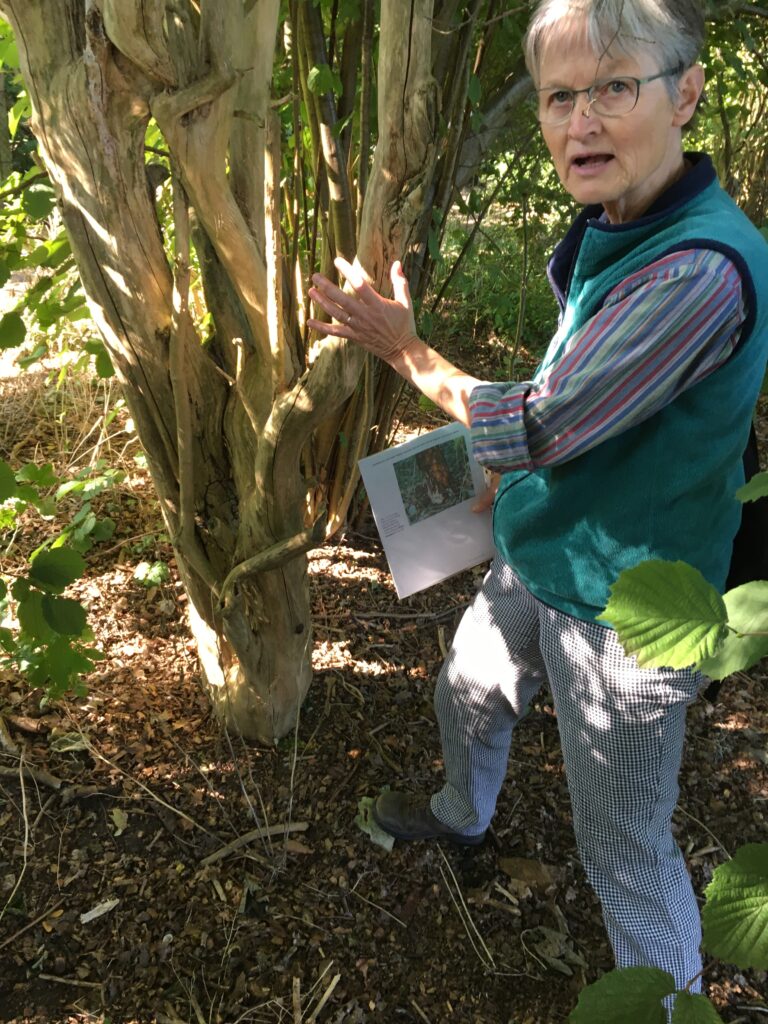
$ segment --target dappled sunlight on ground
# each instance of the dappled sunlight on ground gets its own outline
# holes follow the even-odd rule
[[[87,605],[104,659],[91,675],[89,697],[46,705],[11,672],[0,677],[0,704],[15,751],[0,744],[0,909],[12,897],[0,924],[0,1020],[48,1024],[117,1022],[293,1024],[296,989],[306,1021],[338,976],[318,1024],[427,1020],[438,1024],[563,1024],[582,985],[612,965],[599,909],[577,861],[555,711],[544,693],[518,728],[492,834],[474,853],[427,844],[399,845],[388,855],[354,824],[359,802],[389,785],[427,793],[442,783],[441,751],[431,703],[434,683],[450,635],[483,576],[483,566],[399,602],[369,518],[310,555],[314,642],[314,679],[295,731],[274,748],[251,747],[223,731],[211,715],[184,615],[186,602],[147,478],[117,421],[102,450],[122,459],[128,478],[109,495],[118,532],[87,555],[88,570],[70,591]],[[698,892],[740,843],[766,841],[768,818],[768,700],[765,671],[757,669],[726,682],[718,705],[699,700],[692,708],[675,828]],[[67,436],[81,449],[93,425],[65,390],[52,401],[37,377],[22,396],[16,380],[0,384],[0,458],[55,458],[61,409],[67,410]],[[715,964],[707,977],[725,1022],[745,1021],[741,1007],[765,998],[766,976]],[[22,522],[10,567],[52,527],[30,513]],[[140,586],[134,571],[143,559],[164,561],[170,579],[155,587]],[[558,935],[559,967],[550,969],[541,961],[545,936]],[[439,425],[422,409],[401,430]],[[494,961],[478,956],[478,933]]]

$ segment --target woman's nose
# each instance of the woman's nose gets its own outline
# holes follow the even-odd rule
[[[599,129],[600,125],[599,117],[592,112],[594,100],[586,91],[575,94],[573,109],[568,123],[569,133],[573,136],[580,137],[586,134],[590,134]]]

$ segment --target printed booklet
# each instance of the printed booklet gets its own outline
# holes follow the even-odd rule
[[[483,469],[472,457],[469,431],[459,423],[453,423],[359,461],[361,473],[398,595],[400,599],[427,588],[456,573],[492,558],[494,553],[490,510],[474,513],[471,508],[486,489]]]

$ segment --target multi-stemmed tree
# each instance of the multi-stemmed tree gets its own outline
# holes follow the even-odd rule
[[[433,240],[459,180],[473,172],[521,96],[522,67],[493,93],[485,121],[478,117],[479,77],[504,4],[385,0],[378,18],[373,0],[291,0],[61,0],[0,0],[0,10],[14,30],[42,163],[53,184],[91,311],[112,358],[147,459],[190,602],[191,622],[214,705],[229,725],[248,737],[271,742],[290,728],[310,681],[311,626],[305,552],[343,522],[355,487],[357,459],[385,439],[396,393],[394,379],[347,343],[307,337],[305,281],[316,266],[328,270],[336,253],[358,258],[376,284],[385,288],[390,261],[408,257],[417,295],[428,278]]]

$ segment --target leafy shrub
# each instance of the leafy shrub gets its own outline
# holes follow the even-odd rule
[[[0,579],[0,667],[13,666],[35,686],[46,686],[49,697],[57,697],[70,690],[80,694],[85,692],[81,677],[103,656],[92,646],[93,634],[87,624],[86,610],[79,602],[62,596],[65,588],[84,574],[86,564],[82,556],[96,543],[112,536],[116,524],[109,517],[98,517],[92,506],[93,499],[122,479],[123,473],[105,468],[103,464],[81,471],[68,481],[59,480],[50,463],[40,466],[28,464],[15,471],[4,461],[0,459],[0,531],[13,528],[24,511],[33,506],[45,518],[52,518],[61,504],[79,503],[79,507],[63,530],[32,552],[26,572],[17,575],[5,574]]]

